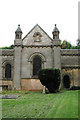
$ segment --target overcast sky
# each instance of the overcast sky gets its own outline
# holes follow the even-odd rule
[[[71,44],[76,45],[76,41],[78,38],[78,1],[80,0],[1,0],[0,3],[0,47],[4,46],[8,46],[14,44],[15,35],[15,31],[17,28],[17,27],[19,23],[23,32],[23,37],[37,24],[39,24],[48,34],[52,39],[52,33],[54,26],[54,24],[57,24],[57,26],[60,32],[60,38],[62,41],[65,40],[69,41]]]

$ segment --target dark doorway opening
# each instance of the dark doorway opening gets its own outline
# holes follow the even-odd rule
[[[63,84],[65,88],[70,88],[70,79],[69,75],[65,75],[63,78]]]
[[[40,70],[42,65],[42,61],[40,57],[39,56],[35,56],[33,60],[33,76],[37,76],[38,74],[39,69]]]

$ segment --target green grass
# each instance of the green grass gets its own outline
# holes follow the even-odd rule
[[[77,90],[75,91],[64,91],[59,93],[53,94],[43,94],[40,92],[17,91],[3,91],[3,94],[17,94],[19,95],[18,99],[3,99],[2,102],[2,114],[3,118],[78,118],[78,92]]]

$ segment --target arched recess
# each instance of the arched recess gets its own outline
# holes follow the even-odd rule
[[[72,75],[68,72],[67,72],[63,74],[62,75],[63,87],[65,87],[64,82],[65,81],[67,80],[68,79],[69,88],[68,86],[69,89],[71,86],[71,80],[73,79]],[[67,79],[65,80],[63,79]]]
[[[38,52],[37,52],[35,53],[34,53],[29,57],[28,62],[30,62],[30,67],[31,65],[30,71],[31,77],[36,76],[37,76],[37,73],[39,69],[44,68],[45,68],[45,64],[46,60],[44,55]]]
[[[42,60],[42,62],[46,62],[45,56],[41,53],[37,52],[32,54],[31,54],[28,60],[28,62],[32,62],[34,57],[36,56],[40,56]]]
[[[71,80],[71,75],[70,74],[67,74],[63,75],[63,87],[66,88],[70,88]]]
[[[2,73],[3,79],[12,79],[13,77],[13,65],[12,61],[4,61],[2,64]]]
[[[8,79],[6,78],[11,78],[11,73],[12,67],[11,69],[11,64],[6,64],[5,69],[5,78]]]
[[[35,76],[39,73],[38,72],[42,67],[42,60],[40,56],[35,56],[33,59],[33,76]]]

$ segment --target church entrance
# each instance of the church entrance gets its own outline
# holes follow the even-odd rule
[[[64,88],[70,88],[70,79],[69,75],[65,75],[63,78],[63,82]]]

